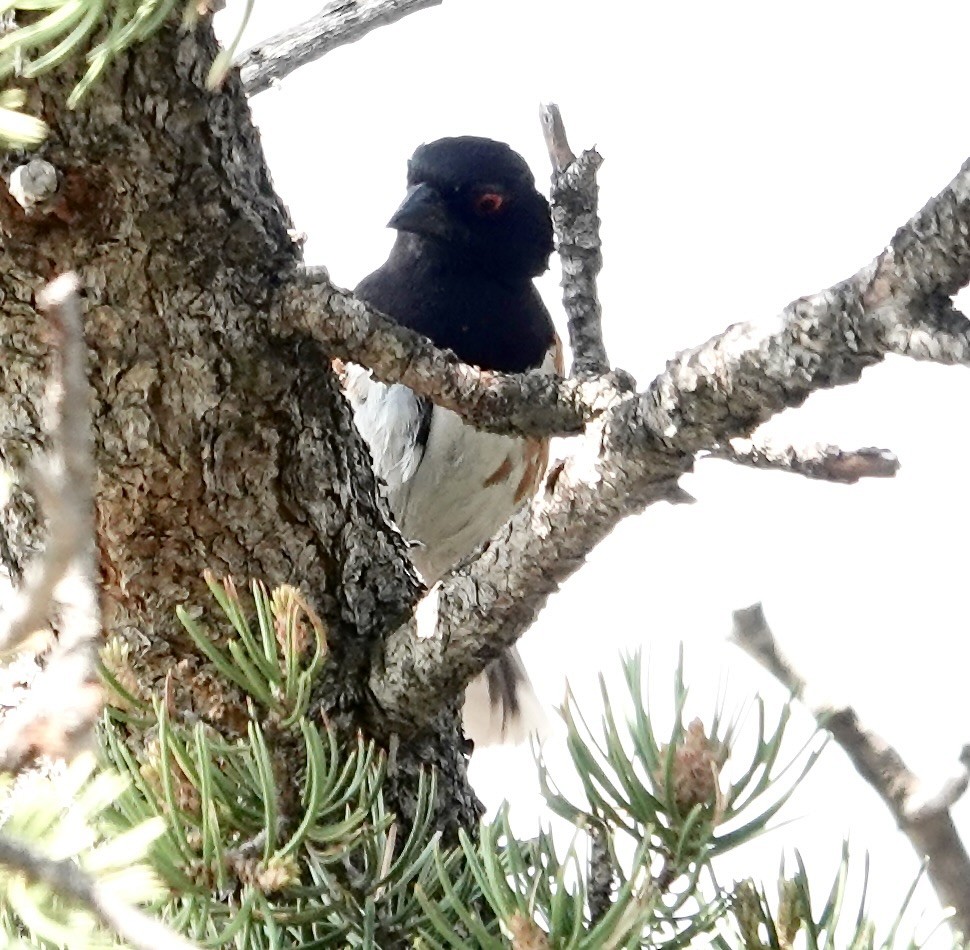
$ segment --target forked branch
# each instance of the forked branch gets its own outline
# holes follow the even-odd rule
[[[548,599],[621,520],[658,501],[687,501],[677,482],[700,453],[709,453],[733,439],[746,438],[773,414],[802,404],[813,391],[857,382],[865,368],[893,353],[950,364],[970,365],[970,323],[953,308],[948,297],[970,281],[970,167],[967,163],[949,185],[898,231],[878,257],[851,278],[808,298],[799,298],[772,320],[733,326],[706,343],[676,356],[642,394],[613,389],[614,398],[588,423],[585,437],[571,443],[575,450],[552,470],[530,510],[521,512],[485,549],[479,559],[447,578],[441,593],[437,637],[418,640],[408,624],[388,638],[370,683],[378,707],[398,729],[419,726],[530,626]],[[894,468],[893,458],[881,452],[867,460],[868,475]],[[857,459],[842,459],[835,467],[842,479],[858,473]],[[422,353],[433,364],[433,350]],[[475,401],[471,389],[463,397]]]

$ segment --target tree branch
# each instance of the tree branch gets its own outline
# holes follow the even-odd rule
[[[586,556],[624,518],[656,502],[686,500],[676,480],[691,467],[696,454],[745,436],[777,412],[800,405],[815,390],[856,382],[864,369],[892,353],[970,366],[970,325],[944,298],[970,281],[970,167],[967,163],[948,186],[897,232],[889,246],[857,275],[818,294],[792,302],[778,317],[761,324],[740,324],[669,362],[666,370],[640,396],[619,392],[590,424],[572,456],[553,469],[530,511],[521,512],[485,549],[480,559],[446,579],[441,595],[437,636],[418,641],[407,624],[387,638],[370,680],[378,711],[402,731],[428,721],[430,713],[466,684],[531,625],[551,593],[584,562]]]
[[[811,297],[799,298],[768,324],[737,324],[704,345],[676,356],[643,396],[641,407],[645,424],[673,450],[693,453],[730,438],[744,437],[780,410],[801,405],[811,392],[857,381],[864,369],[892,353],[948,364],[970,365],[970,323],[944,299],[970,282],[970,163],[966,163],[950,184],[897,232],[889,245],[875,260],[852,277]]]
[[[564,124],[558,106],[551,103],[541,107],[540,117],[548,151],[553,168],[552,183],[553,220],[562,270],[563,305],[567,315],[570,345],[573,354],[572,377],[586,378],[608,373],[610,366],[602,336],[602,315],[596,287],[596,278],[602,266],[602,260],[596,174],[603,160],[596,150],[587,150],[577,159],[567,141]]]
[[[685,497],[676,480],[690,465],[689,459],[655,455],[651,461],[594,455],[595,437],[584,439],[578,452],[552,470],[532,506],[519,512],[483,550],[479,558],[446,578],[440,591],[436,635],[418,639],[410,622],[389,636],[373,665],[369,686],[382,715],[387,718],[391,728],[404,734],[427,723],[446,697],[455,695],[532,625],[551,594],[584,563],[586,556],[623,519],[658,501],[684,501]]]
[[[237,60],[245,90],[251,96],[263,91],[300,67],[316,60],[337,47],[357,41],[375,29],[388,25],[414,12],[440,4],[443,0],[331,0],[319,13],[303,22],[261,42],[243,53]]]
[[[609,430],[617,441],[656,448],[647,433],[660,437],[664,451],[693,455],[736,437],[745,437],[776,412],[801,405],[811,392],[859,381],[862,371],[892,353],[949,364],[970,365],[970,322],[941,296],[945,288],[964,286],[970,278],[970,245],[960,227],[970,230],[970,167],[965,165],[953,182],[905,225],[878,258],[851,278],[814,295],[793,301],[779,316],[767,322],[734,325],[705,344],[677,355],[635,404],[624,397],[626,374],[615,373],[583,381],[561,381],[537,372],[517,376],[488,372],[463,363],[332,285],[321,271],[285,285],[275,312],[278,332],[308,332],[337,356],[366,365],[384,382],[402,382],[488,431],[534,435],[569,435],[607,410],[617,414]],[[926,244],[918,254],[914,244],[917,234]],[[626,429],[640,434],[630,440]]]
[[[86,411],[86,381],[84,377],[84,346],[81,332],[76,280],[72,275],[66,275],[47,287],[39,302],[41,309],[50,309],[53,326],[58,337],[61,360],[48,394],[53,419],[50,434],[53,451],[46,464],[37,467],[35,483],[48,518],[49,539],[43,554],[28,567],[23,587],[0,617],[0,651],[6,652],[16,648],[27,637],[48,622],[56,587],[93,538],[93,503],[91,497],[90,423]]]
[[[547,149],[553,168],[553,182],[572,164],[577,160],[575,154],[569,145],[564,123],[558,105],[553,102],[540,106],[540,120]]]
[[[451,351],[439,349],[425,337],[405,328],[330,283],[328,278],[316,268],[310,277],[290,283],[283,290],[274,312],[275,330],[284,335],[295,331],[306,333],[324,345],[330,355],[369,367],[381,381],[402,383],[459,414],[468,422],[487,431],[525,435],[570,435],[580,432],[586,420],[605,409],[614,398],[615,387],[610,376],[586,381],[566,381],[537,370],[518,375],[495,373],[462,362]]]
[[[909,770],[899,753],[881,737],[864,727],[851,707],[814,706],[807,704],[820,727],[830,732],[864,780],[876,791],[919,856],[927,860],[927,875],[942,905],[956,911],[950,925],[957,931],[970,934],[970,858],[948,810],[968,785],[967,765],[963,763],[961,776],[932,797],[926,796],[916,775]],[[781,653],[759,603],[734,613],[733,641],[760,663],[777,679],[803,701],[807,685]]]
[[[773,445],[770,441],[759,443],[748,440],[737,439],[708,450],[704,457],[724,460],[759,469],[771,469],[789,472],[809,478],[849,485],[855,484],[862,478],[893,478],[899,469],[899,460],[888,450],[870,447],[849,451],[821,443],[802,447]]]
[[[112,894],[72,861],[51,859],[35,853],[29,846],[0,835],[0,863],[13,872],[21,874],[31,883],[42,883],[60,896],[78,903],[91,913],[101,924],[120,937],[135,950],[197,950],[196,945],[189,942],[154,917],[124,902]]]
[[[39,297],[38,306],[48,312],[57,338],[60,361],[50,386],[51,415],[49,460],[39,471],[38,494],[48,518],[48,541],[44,552],[30,568],[23,590],[15,597],[12,609],[0,617],[0,649],[11,649],[49,620],[55,602],[60,606],[60,638],[46,669],[34,682],[25,703],[7,716],[0,728],[0,769],[16,770],[39,754],[68,758],[88,745],[101,708],[101,693],[96,674],[97,643],[101,628],[95,579],[94,472],[88,387],[85,368],[86,354],[76,276],[68,273],[50,283]]]

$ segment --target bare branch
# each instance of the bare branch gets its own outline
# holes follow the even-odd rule
[[[594,825],[589,828],[590,846],[587,874],[587,900],[591,924],[595,924],[604,917],[614,903],[615,877],[612,858],[607,837],[608,832],[602,827]]]
[[[553,168],[552,185],[553,220],[562,270],[563,301],[567,316],[571,350],[573,354],[572,376],[581,378],[606,374],[610,368],[602,335],[602,315],[596,287],[596,278],[602,266],[601,242],[599,233],[597,172],[603,159],[595,150],[584,151],[578,159],[574,156],[566,138],[565,128],[558,106],[550,103],[541,108],[541,122]]]
[[[53,417],[51,436],[54,452],[45,465],[38,467],[38,487],[49,521],[49,538],[44,554],[29,566],[22,589],[0,617],[0,651],[10,651],[47,622],[56,587],[93,535],[93,510],[90,496],[91,466],[89,455],[90,427],[86,412],[83,338],[79,339],[80,317],[76,296],[77,284],[73,275],[65,275],[48,287],[39,305],[51,309],[52,323],[59,337],[62,369],[51,385],[49,396]]]
[[[56,335],[60,360],[50,387],[51,452],[38,487],[42,505],[48,517],[48,541],[44,552],[30,568],[23,591],[15,597],[12,610],[0,617],[0,648],[10,649],[48,620],[55,602],[60,606],[60,639],[47,668],[35,682],[25,703],[6,717],[0,730],[0,768],[14,770],[39,753],[68,758],[88,744],[101,707],[101,695],[95,671],[100,623],[96,584],[92,441],[84,340],[76,276],[68,273],[50,283],[38,299],[39,306],[48,312]]]
[[[970,858],[948,810],[968,785],[967,767],[964,762],[961,776],[933,796],[925,796],[917,776],[909,770],[899,753],[881,737],[864,727],[851,707],[822,706],[809,706],[820,727],[829,731],[862,777],[878,794],[920,857],[927,859],[927,875],[942,905],[956,911],[950,925],[957,931],[970,934]],[[780,651],[759,603],[734,613],[733,640],[797,696],[804,699],[806,684]]]
[[[301,331],[320,341],[332,356],[353,361],[370,368],[384,382],[399,382],[457,412],[474,426],[490,431],[528,435],[570,435],[581,431],[586,420],[606,408],[614,398],[615,384],[609,377],[585,381],[566,381],[537,370],[519,376],[492,372],[462,362],[451,351],[438,349],[425,337],[403,327],[332,284],[324,273],[316,272],[311,279],[305,275],[285,288],[274,312],[279,333]]]
[[[418,638],[410,622],[390,635],[383,645],[383,656],[373,667],[369,686],[382,715],[388,718],[388,727],[404,734],[428,722],[441,707],[444,697],[456,695],[495,658],[531,627],[550,595],[583,564],[587,555],[625,517],[639,512],[653,502],[685,500],[676,480],[689,464],[689,460],[655,458],[652,465],[610,456],[598,458],[592,453],[597,437],[581,439],[581,450],[550,472],[543,490],[530,508],[520,511],[484,549],[477,560],[446,578],[440,592],[437,629],[434,637]]]
[[[936,362],[945,365],[970,365],[970,320],[954,307],[950,299],[932,295],[925,300],[912,305],[906,313],[900,314],[898,321],[883,320],[880,327],[880,340],[885,352],[899,355],[922,361]]]
[[[440,4],[443,0],[332,0],[315,16],[264,41],[244,52],[237,60],[246,92],[251,96],[263,91],[300,67],[312,62],[338,47],[357,41],[373,30],[392,23],[412,13]]]
[[[755,659],[796,698],[802,699],[806,688],[806,683],[788,662],[778,649],[776,641],[766,620],[761,603],[757,603],[733,612],[733,629],[731,639]]]
[[[850,485],[856,483],[862,478],[893,478],[899,469],[899,460],[888,450],[870,447],[847,451],[836,446],[819,443],[802,447],[776,445],[770,442],[757,443],[749,440],[736,439],[707,451],[704,457],[723,460],[759,469],[774,469],[793,473],[809,478]]]
[[[563,173],[577,159],[569,145],[563,119],[557,104],[551,103],[540,106],[540,120],[547,149],[553,165],[553,178]]]
[[[927,819],[935,813],[943,811],[952,807],[960,800],[970,787],[970,766],[966,755],[967,747],[965,747],[958,760],[958,769],[941,784],[940,788],[921,801],[915,797],[909,802],[907,814],[910,821],[917,822]]]
[[[619,392],[591,422],[574,455],[553,469],[530,511],[521,512],[472,564],[446,579],[441,596],[437,636],[418,641],[407,624],[387,638],[370,682],[377,707],[402,734],[427,719],[532,624],[551,593],[583,563],[586,556],[622,519],[658,501],[685,501],[676,480],[691,468],[695,455],[750,433],[779,410],[800,405],[812,391],[857,382],[863,370],[892,352],[970,366],[970,326],[942,297],[970,281],[970,164],[901,229],[875,261],[851,278],[814,296],[793,301],[778,317],[766,323],[736,325],[701,346],[677,356],[641,396]]]
[[[13,872],[23,875],[29,882],[45,884],[58,895],[78,903],[90,912],[99,922],[137,950],[197,950],[196,945],[189,942],[155,918],[117,898],[73,862],[68,860],[56,860],[37,854],[25,844],[0,835],[0,863]]]
[[[576,434],[584,424],[607,410],[617,413],[604,434],[616,451],[655,451],[692,456],[736,437],[747,437],[756,427],[781,410],[801,405],[812,391],[857,382],[863,370],[893,353],[950,364],[970,365],[970,323],[941,295],[970,281],[970,166],[965,166],[951,183],[900,230],[880,256],[851,278],[814,295],[793,301],[780,315],[767,322],[735,325],[702,345],[678,355],[635,403],[625,399],[626,377],[621,371],[584,382],[563,382],[538,372],[513,376],[473,368],[374,311],[320,275],[314,284],[302,276],[285,285],[275,314],[279,332],[308,332],[336,355],[368,366],[385,382],[402,382],[488,431],[536,435]]]
[[[643,396],[641,407],[645,424],[672,450],[694,453],[731,438],[744,437],[777,411],[801,405],[811,392],[857,381],[864,369],[892,353],[949,364],[970,365],[970,323],[944,299],[970,282],[970,165],[966,163],[950,184],[897,232],[889,245],[873,262],[852,277],[820,293],[793,301],[777,318],[765,324],[741,324],[674,359]]]

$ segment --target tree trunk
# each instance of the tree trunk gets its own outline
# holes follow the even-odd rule
[[[44,78],[30,93],[53,131],[39,154],[63,176],[53,205],[27,215],[0,184],[1,328],[5,364],[0,390],[0,460],[18,473],[39,443],[41,400],[49,363],[43,320],[35,312],[34,295],[48,278],[69,268],[79,272],[84,290],[97,446],[98,535],[105,630],[129,643],[138,682],[145,696],[167,690],[180,714],[201,717],[229,733],[245,720],[242,698],[198,654],[175,620],[175,605],[210,606],[202,570],[300,586],[327,624],[331,655],[316,695],[321,715],[345,730],[368,729],[367,675],[376,644],[408,614],[418,593],[401,538],[389,523],[370,466],[324,351],[310,338],[271,336],[268,316],[277,289],[294,274],[300,259],[286,212],[272,187],[241,85],[234,74],[216,93],[204,87],[216,46],[208,22],[192,33],[167,28],[112,67],[75,112],[64,105],[76,77],[62,69]],[[449,833],[476,820],[480,807],[468,784],[457,701],[441,713],[427,734],[400,744],[389,785],[391,807],[409,816],[421,764],[438,767],[439,827]],[[40,538],[31,495],[18,486],[1,515],[0,562],[15,580]],[[8,155],[5,172],[18,162]]]

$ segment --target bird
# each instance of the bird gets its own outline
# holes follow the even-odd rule
[[[552,320],[533,282],[547,269],[555,243],[550,208],[524,158],[505,143],[473,135],[439,139],[419,146],[408,163],[406,196],[387,224],[397,232],[388,260],[356,286],[355,296],[402,325],[453,351],[461,360],[487,370],[515,373],[536,369],[563,375],[563,351]],[[483,432],[403,385],[381,383],[362,367],[347,365],[343,381],[357,427],[368,446],[396,524],[408,542],[412,563],[429,588],[476,553],[536,493],[549,461],[548,440]],[[465,692],[463,730],[475,746],[517,742],[543,727],[545,715],[515,647],[502,653]]]

